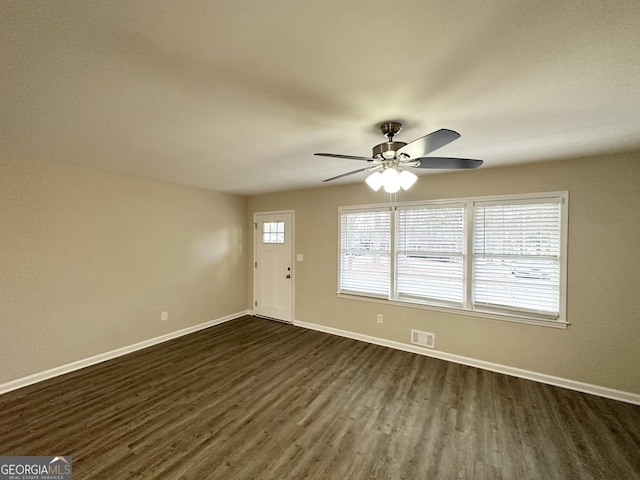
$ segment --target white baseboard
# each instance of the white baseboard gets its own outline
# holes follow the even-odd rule
[[[293,325],[300,327],[323,332],[383,346],[466,365],[565,388],[633,404],[640,405],[640,394],[632,393],[577,381],[493,363],[430,349],[428,350],[417,346],[311,323],[294,320]],[[14,390],[99,363],[161,343],[247,315],[253,315],[251,309],[232,314],[197,325],[180,330],[101,354],[5,383],[0,385],[0,394]]]
[[[548,384],[633,404],[640,405],[640,394],[632,393],[577,381],[493,363],[430,349],[426,349],[412,345],[325,326],[317,324],[294,320],[293,325],[366,342],[435,358],[505,374],[512,376]]]
[[[204,323],[189,327],[108,352],[87,358],[11,381],[0,385],[0,394],[1,394],[68,373],[127,354],[161,343],[238,318],[250,314],[249,311],[242,311],[212,320]]]

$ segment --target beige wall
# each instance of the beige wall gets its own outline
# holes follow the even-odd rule
[[[304,262],[296,263],[295,319],[407,343],[411,327],[435,332],[437,350],[640,394],[640,241],[640,154],[626,154],[421,177],[413,189],[398,196],[398,201],[565,190],[570,190],[568,305],[569,329],[560,330],[468,316],[336,298],[337,206],[382,203],[389,198],[360,184],[288,192],[247,198],[72,166],[0,159],[0,384],[243,310],[251,306],[251,237],[247,237],[254,212],[288,209],[296,211],[296,253],[304,253]],[[169,322],[159,322],[160,311],[169,311]],[[385,324],[376,324],[375,313],[384,313]]]
[[[566,330],[500,321],[457,314],[379,304],[336,297],[337,259],[337,207],[342,206],[385,202],[389,197],[383,193],[373,193],[364,183],[256,196],[249,198],[249,218],[255,212],[294,208],[296,227],[296,252],[304,254],[304,262],[296,262],[295,319],[396,341],[408,343],[411,327],[436,333],[436,348],[445,352],[532,371],[640,394],[640,154],[626,154],[452,173],[421,177],[410,191],[397,195],[399,201],[568,190],[570,194],[569,217],[568,301],[567,305],[569,326]],[[384,313],[384,324],[376,324],[376,313]]]
[[[0,384],[32,374],[245,310],[247,283],[247,199],[242,197],[83,168],[0,158]],[[169,311],[169,322],[160,322],[160,311]]]

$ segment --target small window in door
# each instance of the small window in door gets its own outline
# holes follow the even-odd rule
[[[263,244],[284,244],[285,242],[284,221],[275,221],[273,222],[263,222]]]

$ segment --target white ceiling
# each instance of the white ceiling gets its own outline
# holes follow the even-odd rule
[[[320,186],[323,179],[364,166],[358,161],[313,157],[314,151],[369,156],[372,146],[385,140],[373,127],[384,120],[401,119],[407,124],[397,140],[409,141],[442,127],[457,130],[463,137],[438,151],[437,155],[485,159],[484,168],[515,163],[640,149],[640,1],[631,0],[476,1],[378,0],[162,1],[0,1],[0,154],[22,158],[41,157],[224,191],[245,194]],[[362,182],[364,173],[335,182]]]

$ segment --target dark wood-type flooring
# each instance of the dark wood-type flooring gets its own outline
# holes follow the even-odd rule
[[[0,396],[0,455],[72,455],[74,479],[300,479],[594,479],[640,479],[640,407],[465,366],[252,317],[245,317],[184,337]]]

